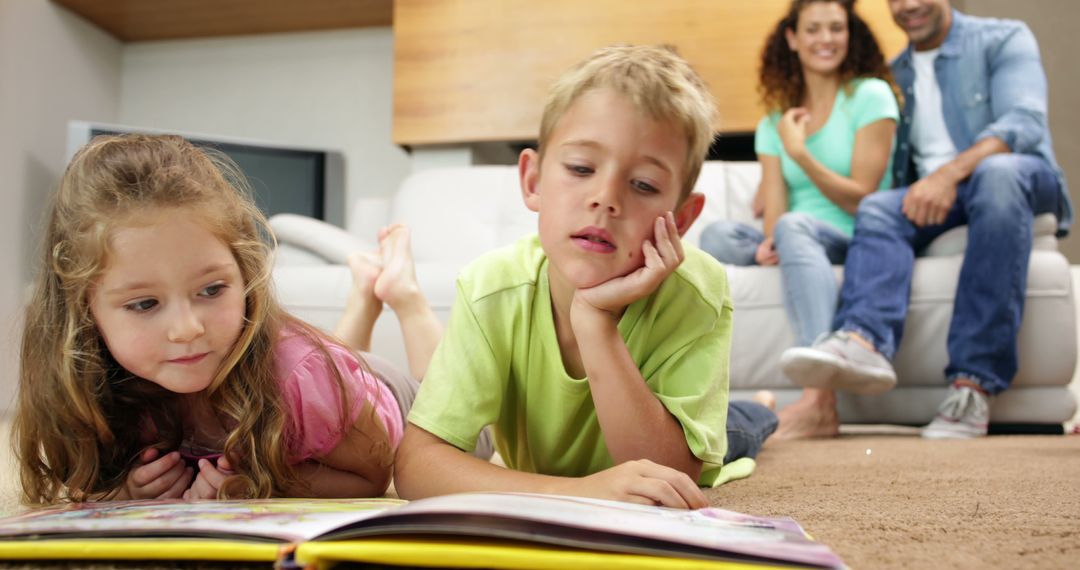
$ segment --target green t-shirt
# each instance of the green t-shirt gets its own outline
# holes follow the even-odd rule
[[[849,85],[852,92],[849,97],[846,89],[840,89],[835,99],[834,106],[826,123],[806,140],[806,146],[809,153],[830,170],[846,177],[850,176],[856,132],[864,126],[882,119],[898,120],[899,111],[896,99],[888,83],[878,78],[854,79]],[[796,162],[784,150],[777,128],[782,113],[774,112],[760,120],[755,135],[755,152],[760,155],[780,156],[782,175],[788,189],[789,211],[806,213],[830,224],[850,236],[854,228],[854,217],[825,197]],[[888,165],[878,189],[891,188],[891,152]]]
[[[614,466],[602,434],[587,379],[573,379],[565,370],[555,331],[548,281],[548,262],[536,235],[481,257],[462,272],[447,330],[432,359],[408,419],[417,426],[466,451],[471,451],[481,429],[493,424],[497,449],[508,466],[514,469],[550,475],[580,477]],[[716,481],[725,452],[729,360],[733,308],[723,267],[710,256],[685,243],[685,261],[653,294],[628,306],[617,326],[649,388],[682,425],[690,451],[705,463],[699,483],[710,487]]]

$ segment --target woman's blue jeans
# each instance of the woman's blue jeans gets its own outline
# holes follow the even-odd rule
[[[968,225],[968,241],[959,278],[947,343],[949,362],[944,374],[949,381],[961,376],[975,380],[992,395],[1007,389],[1018,368],[1017,334],[1021,323],[1032,238],[1033,215],[1059,211],[1061,184],[1054,170],[1039,157],[1017,154],[998,154],[984,159],[972,175],[957,187],[957,198],[943,225],[917,227],[904,216],[901,205],[908,188],[875,193],[860,202],[853,239],[848,253],[839,309],[834,322],[834,329],[854,331],[871,340],[880,352],[891,360],[899,345],[907,312],[915,254],[945,231],[964,224]]]
[[[818,336],[831,330],[838,297],[838,287],[832,264],[844,264],[850,238],[830,224],[800,212],[788,212],[781,216],[774,229],[774,244],[778,254],[785,308],[799,346],[810,346]],[[733,221],[719,220],[706,227],[700,239],[702,249],[723,263],[746,266],[755,264],[754,256],[758,246],[765,238],[762,232],[751,226]]]

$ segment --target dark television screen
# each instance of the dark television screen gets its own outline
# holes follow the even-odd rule
[[[326,210],[325,152],[260,147],[214,141],[205,141],[188,137],[189,141],[201,147],[216,149],[226,155],[235,162],[247,178],[259,206],[268,217],[280,213],[300,214],[320,219],[327,219]],[[107,134],[122,134],[121,132],[102,129],[91,129],[92,136]]]

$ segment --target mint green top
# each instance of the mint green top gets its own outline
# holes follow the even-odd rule
[[[845,89],[839,89],[828,120],[819,130],[808,137],[806,143],[807,151],[830,170],[849,178],[856,132],[864,126],[882,119],[899,120],[899,111],[896,99],[888,83],[878,78],[854,79],[849,84],[851,91],[850,97]],[[755,150],[758,155],[780,156],[782,175],[788,190],[788,210],[794,212],[803,212],[828,223],[850,236],[854,228],[854,218],[823,195],[797,163],[784,151],[777,127],[782,114],[774,111],[759,122],[755,135]],[[889,164],[886,168],[879,189],[889,189],[892,184],[891,151]]]
[[[462,450],[471,451],[482,428],[492,424],[498,452],[511,469],[550,475],[580,477],[614,466],[597,418],[588,380],[572,378],[565,370],[555,331],[548,280],[548,262],[536,235],[481,257],[466,268],[458,279],[457,295],[446,332],[433,357],[407,420]],[[732,304],[723,267],[714,258],[685,243],[685,262],[651,295],[628,306],[617,326],[652,393],[682,425],[690,451],[705,463],[699,483],[710,487],[717,481],[727,445],[728,372],[732,325]]]

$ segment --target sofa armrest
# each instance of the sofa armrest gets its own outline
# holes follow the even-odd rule
[[[348,255],[357,251],[374,251],[378,245],[356,237],[338,227],[310,217],[293,214],[276,214],[269,219],[270,226],[280,243],[284,246],[308,252],[322,258],[329,264],[346,264]]]

